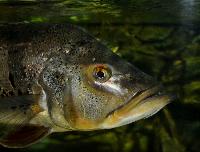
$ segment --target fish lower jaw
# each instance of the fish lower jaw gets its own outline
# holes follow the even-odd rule
[[[136,105],[133,106],[132,109],[126,106],[123,107],[114,112],[106,118],[104,122],[101,124],[101,128],[108,129],[122,126],[139,120],[147,118],[155,114],[168,104],[171,100],[171,96],[167,95],[158,95],[154,96],[150,96],[141,101]],[[128,105],[129,106],[131,106],[131,103],[135,101],[130,101]]]

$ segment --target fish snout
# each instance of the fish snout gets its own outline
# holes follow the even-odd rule
[[[107,115],[106,119],[104,121],[101,126],[101,128],[107,129],[122,126],[136,121],[142,119],[147,118],[155,114],[156,113],[176,98],[174,95],[168,94],[163,89],[162,85],[156,85],[141,91],[139,91],[132,96],[131,95],[130,99]]]

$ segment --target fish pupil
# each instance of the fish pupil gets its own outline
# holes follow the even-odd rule
[[[99,71],[96,73],[97,77],[101,79],[105,77],[105,76],[104,72],[100,71]]]

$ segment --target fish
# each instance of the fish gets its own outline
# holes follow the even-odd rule
[[[79,131],[89,131],[105,129],[109,129],[126,125],[141,119],[148,118],[160,110],[173,100],[173,96],[165,92],[162,84],[149,75],[143,72],[136,67],[112,52],[112,51],[84,29],[78,26],[70,24],[50,24],[45,23],[37,24],[32,24],[13,24],[0,25],[0,145],[11,148],[20,148],[29,146],[36,143],[50,134],[56,132]]]

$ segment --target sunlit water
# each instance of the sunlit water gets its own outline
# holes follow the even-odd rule
[[[113,130],[91,133],[85,133],[59,134],[53,135],[26,149],[14,150],[17,151],[54,151],[58,149],[62,152],[67,151],[135,151],[139,152],[158,151],[168,152],[175,151],[185,151],[198,152],[200,148],[200,119],[200,83],[199,79],[200,75],[200,1],[196,0],[109,0],[99,0],[93,1],[85,0],[72,0],[64,1],[60,0],[42,1],[34,1],[30,0],[24,1],[0,1],[0,24],[14,24],[18,24],[47,23],[70,23],[78,25],[85,28],[98,39],[111,48],[114,52],[156,78],[164,84],[169,91],[177,95],[178,99],[171,104],[164,110],[151,118],[146,120],[142,120],[130,125]],[[11,150],[0,148],[0,151],[14,151]]]

